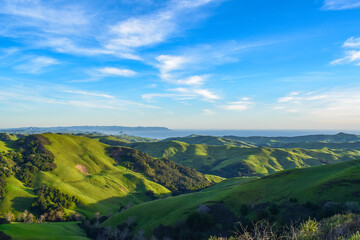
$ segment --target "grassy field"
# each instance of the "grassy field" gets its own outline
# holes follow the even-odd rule
[[[360,161],[350,161],[350,162],[303,169],[297,169],[284,171],[259,179],[229,179],[200,192],[171,197],[151,202],[144,203],[133,207],[108,219],[103,225],[115,226],[125,221],[131,216],[135,216],[138,221],[137,229],[143,229],[150,233],[159,224],[169,225],[174,224],[196,210],[197,207],[203,204],[212,204],[215,202],[222,202],[233,211],[235,215],[240,216],[240,208],[242,204],[251,205],[258,205],[266,203],[275,203],[279,205],[289,201],[290,198],[296,198],[300,204],[310,201],[315,204],[321,204],[328,201],[341,202],[360,200],[359,189]]]
[[[32,223],[34,224],[24,223],[18,223],[6,224],[0,225],[0,231],[4,232],[10,236],[15,240],[88,240],[91,238],[87,238],[84,230],[79,227],[76,222],[65,222],[63,223],[46,223],[40,224]]]

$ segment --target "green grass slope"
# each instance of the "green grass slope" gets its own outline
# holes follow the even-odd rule
[[[203,173],[212,174],[228,178],[228,177],[264,175],[287,169],[324,165],[353,160],[360,158],[360,151],[351,149],[331,149],[327,148],[317,149],[305,149],[295,148],[289,149],[260,147],[248,148],[233,146],[220,146],[196,144],[190,144],[178,141],[161,142],[124,144],[147,153],[154,157],[166,157],[176,162],[189,167],[194,168]]]
[[[202,189],[213,184],[213,182],[209,180],[209,175],[208,177],[192,168],[185,167],[166,158],[158,159],[132,148],[116,146],[118,147],[111,147],[107,148],[108,154],[116,160],[119,164],[132,170],[144,174],[148,179],[160,184],[171,190],[174,194],[178,194],[191,191]]]
[[[184,220],[190,214],[196,210],[200,205],[205,204],[210,205],[216,202],[221,202],[230,209],[233,213],[239,217],[241,216],[240,209],[243,204],[250,206],[260,206],[269,203],[275,203],[281,206],[285,206],[291,198],[296,198],[301,205],[310,200],[313,204],[322,204],[330,201],[342,203],[349,201],[360,201],[359,186],[360,188],[360,160],[343,163],[324,166],[302,169],[296,169],[284,171],[255,180],[236,183],[240,179],[230,179],[200,192],[182,195],[145,203],[135,206],[121,213],[115,215],[108,219],[103,225],[108,226],[115,226],[125,221],[131,216],[135,216],[138,221],[137,229],[143,229],[150,232],[160,224],[169,225],[174,224],[180,220]],[[287,214],[290,210],[284,207],[280,210],[280,214]]]
[[[4,141],[0,141],[0,152],[4,152],[2,151],[6,152],[10,150],[9,146],[8,148],[5,142]]]
[[[357,150],[360,150],[360,141],[355,141],[357,142],[307,142],[287,143],[279,143],[278,145],[282,148],[294,148],[313,149],[320,149],[324,148],[337,149]]]
[[[60,189],[63,192],[80,199],[77,210],[87,215],[92,215],[97,211],[105,215],[118,211],[121,206],[129,204],[137,204],[152,199],[146,195],[146,191],[151,190],[158,196],[170,194],[170,191],[164,187],[147,179],[143,174],[134,172],[117,164],[114,159],[110,158],[106,153],[106,149],[108,145],[101,143],[98,140],[80,136],[56,134],[43,134],[52,144],[44,146],[56,157],[54,162],[57,166],[55,170],[48,172],[40,172],[35,175],[35,188],[40,186],[45,183]],[[7,193],[4,198],[0,203],[0,208],[2,212],[13,211],[13,212],[29,210],[34,197],[32,189],[24,187],[22,183],[14,177],[8,178],[6,187]]]
[[[125,221],[130,217],[136,216],[138,225],[137,229],[142,229],[148,232],[151,231],[160,224],[169,225],[173,224],[183,219],[200,205],[209,202],[218,201],[225,198],[229,195],[229,191],[236,186],[255,180],[257,178],[231,178],[199,192],[180,195],[175,197],[167,197],[167,198],[146,203],[135,206],[119,214],[117,214],[109,218],[103,225],[106,226],[115,226]]]
[[[229,139],[222,137],[207,136],[192,134],[192,135],[185,137],[180,137],[168,138],[162,141],[168,142],[169,141],[177,141],[184,142],[190,144],[202,144],[208,145],[229,146],[235,146],[247,148],[250,147],[255,147],[254,145],[244,142],[232,139]]]
[[[86,236],[85,231],[78,226],[76,222],[66,222],[62,223],[58,222],[56,223],[48,223],[40,224],[32,223],[34,224],[24,223],[18,223],[6,224],[0,225],[0,231],[4,232],[15,240],[90,240]]]
[[[356,142],[360,141],[360,135],[341,133],[343,132],[333,135],[310,135],[291,137],[267,137],[257,136],[249,137],[227,136],[223,136],[226,138],[244,142],[258,146],[275,147],[283,147],[287,145],[285,144],[292,143],[311,143],[316,142],[333,143]]]
[[[30,188],[24,186],[22,182],[17,179],[13,176],[9,177],[6,181],[7,182],[6,187],[6,193],[4,197],[0,202],[0,212],[2,213],[6,213],[10,211],[17,212],[22,212],[25,210],[29,210],[35,196],[33,190]]]
[[[162,186],[148,180],[141,174],[132,171],[124,167],[116,166],[116,162],[106,154],[106,145],[95,140],[79,136],[52,134],[43,135],[50,140],[51,144],[45,147],[54,154],[57,168],[50,172],[41,172],[37,177],[37,185],[47,183],[60,189],[67,194],[75,196],[80,200],[80,210],[89,211],[93,213],[99,211],[104,214],[108,214],[120,208],[120,204],[124,205],[130,202],[136,204],[149,199],[145,195],[146,190],[152,190],[156,195],[169,194],[169,190]],[[78,170],[81,166],[82,171]]]

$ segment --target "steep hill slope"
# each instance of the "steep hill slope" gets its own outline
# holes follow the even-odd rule
[[[125,147],[111,147],[107,149],[108,154],[116,160],[120,164],[134,171],[142,173],[149,179],[166,187],[174,194],[178,194],[188,192],[192,190],[198,190],[210,186],[212,183],[205,175],[191,168],[185,167],[165,158],[161,159],[156,159],[147,154],[131,148]]]
[[[121,205],[131,204],[135,204],[152,199],[146,195],[146,191],[150,190],[157,195],[165,195],[171,192],[164,187],[147,179],[143,174],[134,172],[124,167],[117,165],[115,160],[110,157],[105,153],[108,146],[97,141],[85,137],[68,135],[50,134],[43,135],[51,143],[45,147],[54,157],[54,162],[57,166],[54,170],[45,172],[41,171],[34,175],[34,189],[45,183],[60,189],[61,191],[79,199],[78,210],[83,213],[91,215],[97,211],[106,214],[120,209]],[[6,210],[23,211],[26,209],[30,209],[30,205],[33,200],[33,193],[31,189],[24,187],[23,183],[12,177],[7,182],[8,193],[0,204],[0,209]]]
[[[322,217],[331,212],[337,206],[346,206],[345,202],[354,201],[360,201],[359,189],[360,185],[360,160],[337,164],[303,169],[296,169],[284,171],[267,176],[260,179],[231,184],[235,179],[228,180],[200,192],[171,197],[138,205],[113,216],[105,222],[103,226],[115,226],[121,224],[131,216],[138,219],[137,229],[143,229],[150,233],[161,224],[174,226],[178,222],[182,220],[189,225],[189,217],[202,205],[206,205],[210,208],[220,205],[230,210],[227,218],[231,218],[231,212],[234,216],[233,221],[255,220],[259,217],[266,218],[270,212],[272,218],[281,221],[291,221],[312,216]]]

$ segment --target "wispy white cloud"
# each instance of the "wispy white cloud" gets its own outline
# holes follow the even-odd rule
[[[323,9],[326,10],[344,10],[349,9],[360,8],[360,1],[358,0],[325,0],[324,2]]]
[[[39,56],[37,57],[28,57],[31,58],[31,59],[24,62],[16,66],[15,69],[24,72],[31,73],[35,74],[40,72],[45,68],[49,66],[58,64],[61,63],[57,60],[49,57]]]
[[[150,102],[154,101],[155,98],[171,98],[179,100],[183,100],[198,99],[205,101],[212,102],[215,100],[221,99],[221,97],[215,93],[209,90],[200,88],[185,88],[181,87],[181,88],[168,89],[166,93],[154,93],[144,94],[143,93],[142,98]]]
[[[170,1],[167,7],[156,12],[149,14],[130,18],[123,21],[119,22],[110,28],[110,35],[111,37],[107,44],[105,45],[107,49],[118,50],[125,50],[157,44],[166,40],[173,34],[179,31],[180,23],[186,21],[184,17],[189,12],[212,2],[216,2],[218,0],[183,0],[181,1]]]
[[[160,55],[155,58],[156,62],[151,64],[158,69],[160,73],[159,76],[162,80],[170,83],[182,85],[203,85],[209,76],[209,74],[199,74],[200,71],[203,71],[218,65],[222,65],[227,63],[231,63],[240,61],[241,54],[256,48],[264,47],[271,44],[274,44],[274,41],[269,40],[267,41],[241,42],[233,41],[228,41],[219,43],[198,45],[190,47],[181,48],[176,51],[179,54],[165,55]]]
[[[102,76],[121,76],[130,77],[136,75],[136,72],[132,70],[123,68],[107,67],[102,68],[96,69],[97,73],[98,73]]]
[[[203,109],[203,114],[208,115],[214,115],[215,113],[216,112],[210,109]]]
[[[78,27],[90,24],[88,17],[81,6],[73,5],[58,5],[54,8],[49,1],[31,0],[1,0],[1,6],[0,13],[11,17],[8,22],[11,24],[9,27],[18,29],[17,34],[25,32],[18,31],[21,26],[19,26],[17,20],[21,20],[22,27],[32,27],[42,31],[42,32],[57,33],[62,33],[81,34]]]
[[[88,3],[84,1],[66,3],[55,1],[33,0],[0,0],[0,35],[20,39],[33,47],[44,48],[50,48],[57,52],[89,56],[110,54],[122,58],[142,60],[137,52],[140,48],[162,43],[189,26],[198,19],[194,13],[204,6],[222,0],[194,0],[170,1],[157,5],[162,6],[149,13],[128,17],[122,13],[114,14],[119,10],[114,7],[112,14],[117,17],[109,19],[105,17],[110,13],[101,6],[96,7],[98,3]],[[191,14],[191,18],[185,18]],[[119,21],[120,17],[124,19]]]
[[[190,60],[183,56],[162,55],[161,55],[155,58],[159,62],[154,65],[159,69],[160,73],[160,77],[164,80],[168,81],[172,81],[172,77],[171,73],[174,71],[177,71],[184,68],[185,63],[190,62],[188,61]]]
[[[351,49],[345,51],[345,56],[341,58],[335,60],[330,63],[333,65],[350,63],[354,63],[353,62],[357,65],[360,65],[360,38],[357,38],[351,37],[344,42],[343,47],[343,48],[347,49]]]
[[[360,48],[360,38],[356,38],[352,37],[348,39],[344,42],[343,47],[354,48]]]
[[[116,54],[115,51],[104,49],[100,47],[85,47],[81,46],[81,43],[75,43],[76,41],[70,37],[66,37],[62,36],[61,37],[53,36],[46,36],[35,43],[34,42],[34,46],[40,48],[45,47],[49,47],[60,53],[68,53],[76,55],[92,56],[97,55],[112,55]]]
[[[195,76],[191,76],[185,79],[177,80],[177,82],[175,83],[186,85],[203,85],[205,80],[206,76],[193,75]]]
[[[348,117],[360,117],[360,87],[357,86],[349,88],[339,88],[327,90],[321,90],[310,92],[292,92],[285,96],[278,98],[278,102],[274,107],[275,110],[311,117],[314,119],[323,121],[334,120],[334,119],[343,121]]]
[[[181,87],[169,89],[167,85],[167,93],[158,93],[144,94],[143,98],[149,101],[153,101],[153,99],[162,97],[171,98],[182,100],[187,99],[201,99],[207,101],[213,101],[221,99],[219,95],[208,89],[205,85],[207,81],[211,76],[210,74],[198,74],[208,68],[213,66],[220,65],[231,62],[236,62],[240,60],[239,55],[244,52],[257,47],[261,47],[274,43],[270,41],[247,43],[239,43],[234,41],[219,44],[195,46],[187,49],[180,49],[178,55],[160,55],[155,58],[156,62],[151,64],[159,70],[159,76],[161,80],[167,83],[175,85],[181,85]],[[239,103],[225,105],[224,108],[231,109],[236,109],[245,108]],[[178,93],[169,93],[169,91],[175,91]]]
[[[209,101],[220,99],[220,96],[219,96],[211,91],[206,89],[201,89],[197,88],[193,89],[189,88],[177,88],[175,89],[171,89],[171,91],[178,92],[176,93],[187,95],[189,96],[200,97],[204,100]]]
[[[229,102],[225,104],[220,106],[222,108],[228,110],[237,111],[241,111],[249,109],[254,103],[255,102],[252,102],[250,98],[245,98],[247,97],[243,98],[239,101],[233,102]]]
[[[76,89],[68,89],[67,87],[59,85],[36,85],[32,84],[30,85],[24,85],[4,87],[0,88],[0,103],[13,105],[30,108],[39,104],[62,105],[71,107],[92,108],[103,109],[126,110],[137,108],[141,109],[144,108],[160,108],[154,105],[146,104],[122,99],[116,96],[113,96],[105,93],[88,91]]]
[[[100,93],[96,93],[87,91],[71,90],[64,90],[62,91],[66,93],[77,94],[87,96],[93,96],[98,97],[109,98],[113,99],[116,97],[106,94]]]

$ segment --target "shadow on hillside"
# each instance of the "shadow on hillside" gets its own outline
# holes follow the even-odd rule
[[[17,149],[16,148],[15,141],[11,141],[13,140],[9,141],[5,141],[5,146],[10,149],[13,150]]]
[[[80,203],[78,205],[79,209],[80,208],[86,209],[94,213],[98,211],[101,215],[110,216],[114,215],[123,211],[133,206],[140,204],[144,202],[152,201],[169,196],[169,194],[156,194],[156,199],[151,195],[146,194],[145,184],[139,183],[135,189],[126,196],[122,197],[111,197],[97,202],[92,204],[89,204],[85,206]]]
[[[23,212],[25,210],[29,210],[34,199],[35,198],[27,197],[15,197],[15,198],[11,200],[12,204],[12,208],[13,207],[15,211]]]

